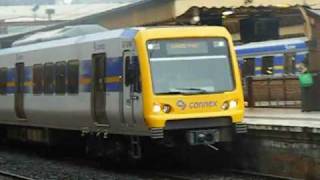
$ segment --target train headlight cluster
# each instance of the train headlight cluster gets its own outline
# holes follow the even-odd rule
[[[165,113],[170,113],[171,109],[171,106],[167,104],[165,104],[164,106],[163,104],[162,111]]]
[[[156,113],[160,113],[161,111],[165,113],[170,113],[172,109],[170,105],[166,104],[163,105],[159,104],[154,104],[153,107],[153,112]]]
[[[238,104],[237,101],[233,100],[229,101],[229,108],[232,109],[236,108]]]
[[[153,107],[153,112],[156,113],[160,113],[161,111],[161,105],[159,104],[154,104]]]
[[[238,104],[239,103],[235,100],[229,100],[231,101],[226,101],[222,104],[221,109],[226,110],[230,109],[234,109],[237,108]]]

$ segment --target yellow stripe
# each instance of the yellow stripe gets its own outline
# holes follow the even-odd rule
[[[33,86],[33,82],[31,81],[26,81],[28,82],[24,82],[24,86]]]
[[[260,67],[255,67],[256,72],[257,71],[263,69]]]
[[[16,86],[15,81],[10,81],[12,82],[7,82],[7,87],[15,87]]]
[[[277,70],[283,70],[284,68],[284,66],[280,65],[274,66],[274,69]]]
[[[122,81],[122,76],[112,76],[110,77],[106,77],[105,80],[106,83],[118,83]]]
[[[91,78],[80,78],[80,84],[84,85],[92,83],[91,82]]]

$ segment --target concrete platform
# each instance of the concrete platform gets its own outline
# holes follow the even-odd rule
[[[291,131],[299,132],[299,129],[304,127],[308,128],[312,128],[316,132],[320,132],[320,112],[303,112],[299,109],[287,109],[265,108],[247,108],[245,114],[244,123],[248,124],[249,128],[258,129],[267,129],[271,131],[270,127],[286,127],[291,128]],[[272,129],[273,131],[277,129]]]
[[[235,142],[234,161],[235,168],[279,176],[291,177],[287,179],[320,179],[320,112],[302,112],[298,109],[286,109],[264,108],[248,108],[246,111],[244,122],[248,127],[248,133],[239,134]]]

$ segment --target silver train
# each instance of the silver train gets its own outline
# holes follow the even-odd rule
[[[127,138],[134,156],[139,158],[141,153],[139,136],[168,141],[167,138],[176,138],[167,136],[166,132],[180,132],[191,145],[208,144],[214,144],[220,142],[230,142],[236,126],[241,130],[240,124],[243,116],[243,96],[237,62],[233,48],[231,37],[225,29],[216,27],[186,27],[184,28],[134,28],[109,31],[14,47],[0,51],[0,121],[3,137],[28,141],[52,143],[60,140],[69,143],[73,141],[67,141],[71,133],[93,137],[88,144],[102,143],[104,138],[111,138],[117,135]],[[203,62],[192,64],[193,69],[202,68],[203,73],[196,77],[202,80],[198,83],[191,83],[191,76],[182,70],[180,78],[175,76],[181,71],[169,69],[157,75],[153,63],[158,63],[157,67],[164,66],[160,63],[168,63],[178,59],[181,67],[196,60]],[[208,76],[212,71],[206,67],[217,68],[217,73],[225,73],[225,78],[215,79]],[[160,82],[155,78],[163,75],[173,83],[161,86],[160,91],[156,92]],[[188,61],[180,60],[184,55]],[[165,53],[163,46],[168,46]],[[202,49],[208,47],[208,52]],[[102,140],[97,141],[97,137]]]

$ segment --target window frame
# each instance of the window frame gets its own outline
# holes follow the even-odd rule
[[[66,82],[67,76],[66,61],[60,61],[55,63],[55,69],[54,73],[55,79],[55,85],[54,90],[57,95],[65,95],[66,93],[67,84]]]
[[[66,65],[67,76],[66,80],[67,80],[66,92],[71,95],[74,95],[79,94],[79,89],[80,81],[79,83],[80,69],[80,61],[76,59],[74,60],[69,60]],[[70,70],[76,70],[76,72],[72,71]],[[72,69],[73,67],[77,67],[73,69]],[[71,66],[74,65],[76,66]],[[74,63],[76,64],[73,64]]]
[[[33,94],[35,95],[39,95],[43,94],[44,90],[44,65],[42,64],[35,64],[32,66],[33,74],[32,82],[33,84]],[[37,74],[37,79],[36,77]]]
[[[262,56],[261,72],[262,75],[274,75],[275,72],[273,71],[275,70],[274,67],[274,61],[275,57],[273,56],[264,56],[263,58]],[[267,72],[270,67],[272,71],[271,73],[267,73]]]
[[[53,95],[55,92],[55,64],[51,62],[49,62],[44,64],[44,86],[43,93],[47,95]],[[50,73],[50,74],[47,74],[48,69],[49,67],[52,68]],[[50,82],[48,79],[48,76],[51,74]],[[51,85],[52,87],[49,86]]]
[[[6,67],[1,67],[0,69],[0,97],[1,95],[4,96],[8,94],[7,92],[7,88],[8,74],[8,68]],[[4,75],[5,75],[3,79],[2,78],[1,76]]]

